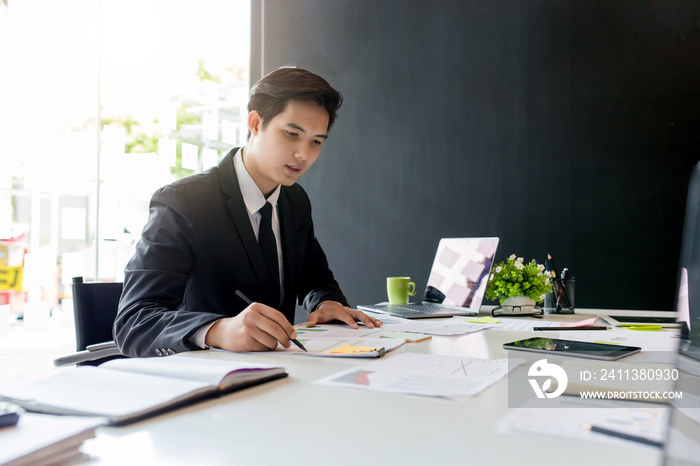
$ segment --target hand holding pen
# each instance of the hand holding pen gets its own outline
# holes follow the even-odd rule
[[[249,306],[253,304],[253,302],[243,294],[240,290],[236,290],[236,295],[238,296],[249,305]],[[304,346],[297,340],[293,338],[290,338],[290,341],[296,345],[299,348],[306,352],[308,352]]]
[[[285,316],[279,311],[261,303],[254,302],[241,312],[233,317],[223,317],[213,323],[205,335],[205,342],[206,346],[237,352],[260,351],[267,351],[276,349],[280,343],[287,349],[297,336],[296,331]],[[251,302],[246,298],[242,297],[247,304]]]

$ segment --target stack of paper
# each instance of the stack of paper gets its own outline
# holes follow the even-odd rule
[[[31,466],[54,464],[81,455],[80,448],[85,439],[95,438],[95,431],[98,426],[105,423],[105,419],[67,416],[57,416],[29,413],[24,413],[16,426],[0,428],[0,464],[10,466],[33,465]]]

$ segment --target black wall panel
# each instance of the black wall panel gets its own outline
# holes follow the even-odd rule
[[[351,304],[385,300],[385,276],[410,274],[422,290],[440,237],[500,235],[499,261],[512,253],[542,262],[549,251],[560,267],[568,266],[577,280],[577,306],[630,309],[673,309],[685,199],[690,169],[700,157],[700,2],[696,0],[440,0],[266,0],[253,3],[252,44],[252,80],[282,65],[294,65],[317,72],[343,93],[345,102],[316,165],[300,180],[312,199],[317,235]]]

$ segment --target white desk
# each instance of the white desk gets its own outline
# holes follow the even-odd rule
[[[498,423],[508,414],[507,379],[502,380],[477,396],[464,402],[435,398],[392,394],[317,385],[311,382],[369,360],[294,357],[269,354],[246,354],[202,351],[191,355],[202,358],[221,358],[278,364],[286,367],[289,377],[197,404],[129,426],[100,428],[96,439],[86,442],[84,450],[92,456],[85,464],[282,465],[388,465],[515,464],[519,466],[545,463],[574,465],[615,464],[656,465],[661,461],[661,452],[648,448],[622,447],[514,432],[503,432]],[[384,357],[391,357],[394,353],[413,352],[488,358],[506,358],[507,354],[500,344],[528,336],[531,332],[484,331],[459,337],[433,337],[431,341],[405,345]],[[555,320],[574,321],[588,317],[581,312],[574,315],[544,316]]]

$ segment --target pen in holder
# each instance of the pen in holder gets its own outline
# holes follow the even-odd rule
[[[553,278],[553,291],[545,295],[544,304],[544,309],[545,313],[556,314],[573,314],[575,310],[575,278]]]

